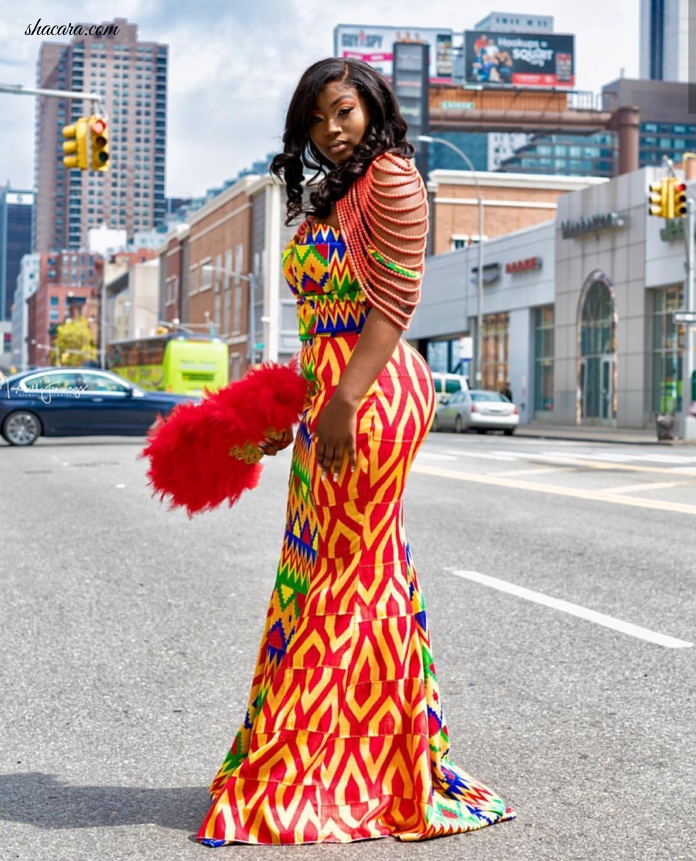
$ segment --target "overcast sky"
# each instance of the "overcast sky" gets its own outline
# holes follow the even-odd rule
[[[197,0],[193,3],[158,0],[72,0],[2,0],[0,7],[0,82],[35,86],[35,70],[41,38],[23,33],[41,17],[42,24],[101,23],[119,16],[139,25],[139,39],[169,44],[169,85],[166,196],[198,196],[280,146],[284,111],[301,72],[313,61],[333,53],[333,27],[339,23],[393,25],[401,28],[444,27],[459,32],[470,28],[492,10],[554,15],[554,32],[576,34],[576,88],[598,93],[602,85],[618,77],[623,67],[626,77],[638,77],[639,0],[584,0],[574,3],[545,0],[495,0],[495,5],[453,2],[449,0],[403,0],[398,4],[368,0],[341,3],[330,0]],[[16,188],[33,187],[34,98],[0,94],[0,185],[8,181]]]

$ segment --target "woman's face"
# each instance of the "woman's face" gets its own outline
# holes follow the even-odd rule
[[[335,164],[349,159],[353,154],[354,148],[362,139],[370,121],[369,111],[365,102],[355,88],[337,81],[326,85],[317,96],[310,120],[309,135],[312,141],[324,157]]]

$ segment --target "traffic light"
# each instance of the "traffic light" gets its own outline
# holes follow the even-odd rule
[[[687,188],[685,183],[676,181],[671,186],[671,194],[672,200],[670,209],[672,218],[682,218],[686,216],[687,212]]]
[[[68,169],[88,170],[88,162],[87,120],[81,116],[73,125],[63,127],[63,135],[66,139],[63,144],[63,151],[66,154],[63,159],[64,166]]]
[[[90,138],[91,150],[91,169],[97,171],[103,171],[108,169],[109,156],[108,139],[108,130],[106,121],[101,117],[92,115],[89,119]]]
[[[661,180],[651,183],[649,187],[648,206],[649,215],[666,218],[669,217],[667,213],[669,189],[669,181],[666,177]]]

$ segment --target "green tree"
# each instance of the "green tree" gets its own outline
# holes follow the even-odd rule
[[[88,362],[96,360],[97,354],[96,346],[88,322],[82,316],[74,320],[67,320],[56,328],[56,349],[62,365],[75,367],[83,365]]]

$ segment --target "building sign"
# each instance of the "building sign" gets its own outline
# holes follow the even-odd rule
[[[660,231],[660,237],[662,241],[669,242],[684,239],[684,228],[683,219],[678,218],[676,219],[666,219],[664,226]]]
[[[575,238],[591,234],[595,234],[607,230],[625,227],[625,220],[616,213],[611,213],[599,214],[588,217],[582,217],[578,220],[566,220],[561,223],[561,230],[563,239]]]
[[[424,28],[398,29],[380,26],[364,25],[337,25],[334,29],[334,53],[336,57],[360,59],[368,63],[390,80],[393,75],[393,46],[396,42],[429,44],[429,77],[431,83],[451,83],[453,73],[452,30]]]
[[[500,278],[501,272],[501,265],[499,262],[483,264],[483,274],[482,281],[484,286],[488,286],[494,283]],[[471,273],[472,271],[471,284],[478,284],[478,266],[472,268]]]
[[[475,102],[467,101],[441,101],[439,107],[444,110],[473,110],[476,106]]]
[[[536,256],[522,260],[506,263],[505,268],[505,272],[508,274],[515,274],[525,272],[541,270],[542,266],[542,258]]]
[[[464,36],[465,66],[465,79],[469,82],[488,84],[508,84],[529,87],[574,87],[574,36],[554,34],[541,36],[530,34],[465,31]]]
[[[9,205],[33,205],[33,193],[7,192],[5,196],[5,202]]]

